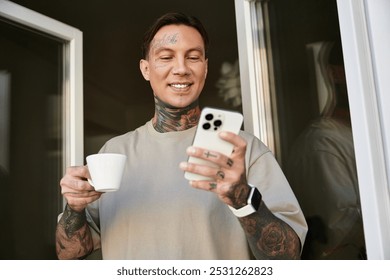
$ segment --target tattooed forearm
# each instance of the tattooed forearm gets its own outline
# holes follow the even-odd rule
[[[273,215],[262,201],[261,203],[259,211],[246,217],[239,219],[245,231],[251,248],[254,255],[257,259],[300,259],[300,242],[298,237],[291,227]]]
[[[86,216],[85,211],[81,212],[77,212],[73,210],[67,205],[66,204],[65,212],[64,210],[63,216],[60,222],[62,224],[66,234],[69,239],[73,237],[75,233],[83,227],[86,223]]]
[[[67,205],[57,227],[56,236],[56,248],[57,254],[60,259],[73,259],[82,258],[88,255],[93,249],[93,243],[90,230],[87,224],[85,211],[80,213],[73,210]]]

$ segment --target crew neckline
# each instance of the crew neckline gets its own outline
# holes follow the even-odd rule
[[[198,126],[195,126],[186,130],[180,131],[174,131],[161,133],[161,132],[156,131],[154,127],[153,126],[152,120],[151,120],[147,122],[147,128],[150,135],[157,138],[164,139],[169,138],[169,139],[173,138],[182,137],[183,135],[187,135],[192,136],[195,131],[197,127]]]

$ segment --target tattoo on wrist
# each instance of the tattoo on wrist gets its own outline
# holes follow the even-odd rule
[[[80,212],[75,211],[68,206],[70,205],[66,205],[63,215],[62,219],[62,223],[64,228],[64,230],[68,238],[72,238],[78,230],[80,230],[86,223],[86,214],[84,209],[82,212]]]
[[[238,184],[234,186],[233,190],[234,191],[230,193],[230,197],[234,208],[238,209],[246,205],[247,204],[247,200],[249,193],[249,187],[246,183],[242,183],[244,182],[242,178]]]

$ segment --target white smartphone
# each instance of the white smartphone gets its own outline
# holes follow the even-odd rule
[[[206,149],[211,152],[214,151],[230,156],[233,150],[233,145],[230,143],[221,139],[218,135],[219,132],[224,131],[232,132],[238,135],[243,122],[243,117],[241,113],[237,112],[213,108],[205,107],[202,111],[193,142],[193,146]],[[212,178],[188,172],[185,172],[185,178],[189,180],[212,180]],[[215,167],[215,164],[209,161],[193,157],[189,157],[188,162]]]

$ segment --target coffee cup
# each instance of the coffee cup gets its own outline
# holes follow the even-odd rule
[[[121,182],[126,161],[126,156],[122,154],[114,153],[100,153],[96,154],[93,154],[86,157],[87,165],[92,179],[88,179],[89,183],[94,187],[96,191],[103,192],[110,192],[117,191],[120,187]]]

